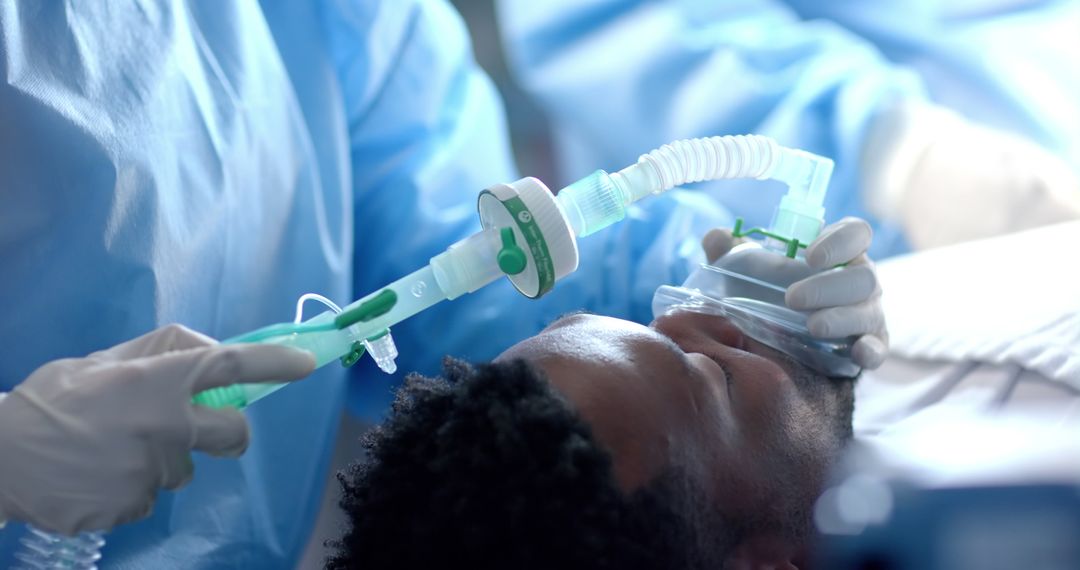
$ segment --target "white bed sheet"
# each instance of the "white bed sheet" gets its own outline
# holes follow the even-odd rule
[[[1080,389],[1080,221],[1068,223],[922,252],[885,261],[878,266],[883,292],[883,302],[891,338],[891,354],[908,359],[1013,364]]]
[[[879,265],[885,312],[891,336],[891,354],[880,369],[865,372],[856,387],[855,433],[862,437],[886,437],[893,433],[916,430],[929,419],[974,413],[995,416],[1020,414],[1080,436],[1080,255],[1072,251],[1080,241],[1080,222],[1069,223],[923,252],[889,260]]]

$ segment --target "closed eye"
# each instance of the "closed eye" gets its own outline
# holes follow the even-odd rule
[[[706,357],[717,365],[725,376],[725,388],[730,399],[732,395],[731,390],[731,380],[733,377],[730,369],[727,363],[722,360],[703,353],[688,353],[681,348],[674,340],[659,331],[656,331],[659,338],[664,345],[678,357],[684,368],[688,372],[691,368],[686,358],[687,354],[699,354]]]

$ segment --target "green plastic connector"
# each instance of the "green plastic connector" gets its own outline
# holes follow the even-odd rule
[[[502,246],[497,255],[497,262],[499,267],[502,272],[508,275],[516,275],[525,270],[527,263],[527,257],[523,250],[517,245],[513,230],[511,227],[503,227],[500,231]]]
[[[227,408],[242,409],[246,407],[248,403],[246,392],[241,385],[230,385],[209,389],[201,392],[192,397],[192,403],[216,409]]]
[[[353,341],[350,352],[340,358],[341,363],[343,367],[348,368],[354,365],[362,357],[366,350],[362,342],[360,341]]]
[[[372,298],[356,307],[339,313],[334,320],[334,325],[338,330],[346,328],[359,322],[366,322],[378,317],[390,311],[397,302],[397,293],[391,289],[385,289]]]
[[[736,218],[734,229],[732,229],[732,236],[736,238],[744,237],[754,235],[761,235],[781,242],[786,245],[786,250],[785,255],[790,258],[795,258],[800,248],[805,249],[807,245],[794,238],[789,238],[769,231],[759,227],[752,228],[744,231],[742,228],[743,224],[743,218]]]

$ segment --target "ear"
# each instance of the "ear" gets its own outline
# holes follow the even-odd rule
[[[748,538],[739,544],[724,566],[733,570],[798,570],[800,565],[796,563],[804,553],[802,549],[788,541],[772,535],[756,535]]]

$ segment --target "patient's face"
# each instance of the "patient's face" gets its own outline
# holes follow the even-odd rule
[[[592,426],[597,438],[612,450],[618,484],[628,491],[636,489],[675,467],[701,485],[727,515],[772,520],[786,518],[782,513],[810,508],[827,467],[850,432],[852,385],[812,374],[782,354],[748,338],[723,317],[682,311],[661,317],[647,327],[620,319],[580,314],[561,318],[538,335],[513,346],[498,358],[524,358],[542,367],[554,385]]]

